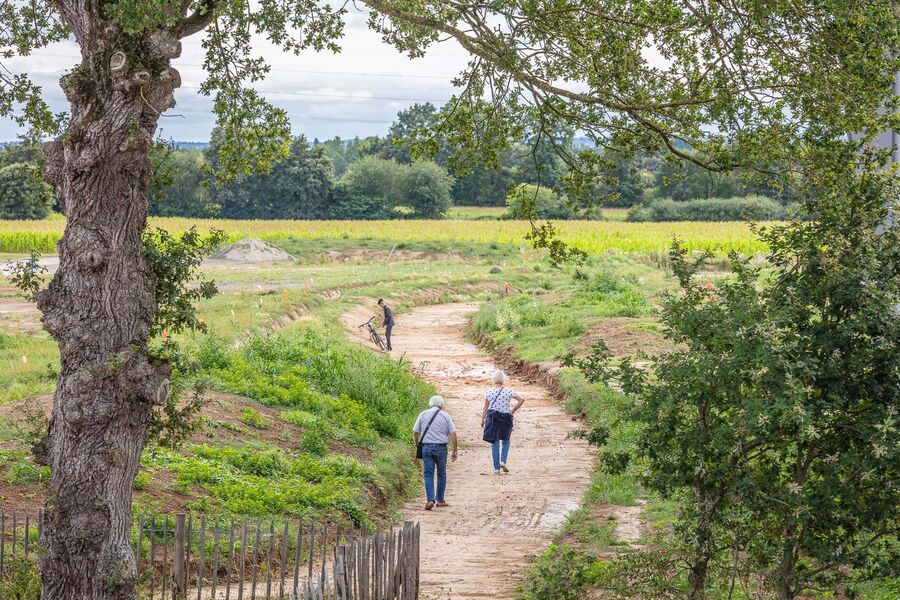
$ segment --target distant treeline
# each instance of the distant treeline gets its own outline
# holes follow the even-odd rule
[[[408,140],[414,132],[432,125],[440,113],[428,102],[401,111],[385,136],[321,141],[300,136],[293,140],[284,159],[272,166],[270,173],[241,176],[225,182],[212,176],[218,166],[222,135],[215,129],[208,144],[157,144],[152,154],[155,168],[151,189],[151,215],[163,216],[212,217],[243,219],[349,219],[442,218],[452,205],[508,206],[508,216],[562,219],[597,217],[602,207],[639,207],[630,212],[632,220],[686,219],[715,220],[722,218],[780,218],[792,200],[788,193],[744,180],[737,174],[715,174],[691,163],[674,163],[657,156],[619,157],[606,153],[614,166],[607,174],[608,183],[597,185],[590,210],[575,210],[564,194],[568,166],[559,154],[576,154],[586,143],[569,131],[546,133],[511,144],[500,156],[496,167],[478,166],[466,172],[452,172],[447,144],[438,147],[431,161],[414,160]],[[44,159],[37,140],[26,138],[20,143],[0,148],[0,218],[38,219],[44,217],[55,207],[51,192],[39,178]],[[687,200],[708,200],[700,204],[671,207]],[[763,196],[760,200],[740,201],[747,196]]]

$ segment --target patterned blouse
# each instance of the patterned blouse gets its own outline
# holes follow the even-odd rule
[[[510,404],[516,393],[514,390],[506,387],[494,388],[485,393],[485,399],[487,400],[489,410],[493,410],[505,413],[510,413]]]

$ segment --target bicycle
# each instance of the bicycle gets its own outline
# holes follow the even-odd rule
[[[382,351],[386,351],[386,346],[384,341],[381,336],[372,324],[372,322],[378,317],[374,316],[366,322],[358,326],[360,327],[358,328],[367,327],[369,332],[371,341]]]

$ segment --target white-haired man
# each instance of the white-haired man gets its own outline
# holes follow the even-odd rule
[[[441,396],[433,396],[429,402],[429,408],[420,413],[413,428],[413,436],[416,444],[422,443],[423,476],[427,500],[424,509],[429,510],[435,507],[445,507],[449,504],[445,501],[446,479],[446,470],[448,454],[448,443],[452,441],[451,461],[456,462],[458,455],[458,439],[455,426],[449,414],[443,410],[444,400]],[[437,473],[437,489],[434,483],[435,469]]]

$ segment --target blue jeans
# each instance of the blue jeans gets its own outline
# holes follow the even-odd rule
[[[447,444],[431,444],[427,443],[422,445],[424,481],[427,500],[432,501],[441,502],[445,501],[446,477],[446,470],[448,455],[448,448]],[[436,495],[434,483],[435,466],[437,470],[437,490]]]
[[[503,441],[497,440],[491,445],[494,469],[497,470],[500,468],[500,462],[505,463],[507,460],[510,447],[510,440]],[[502,452],[501,449],[501,443],[502,445]]]

